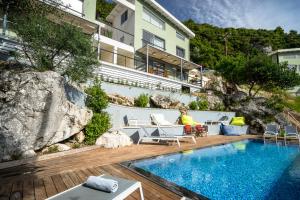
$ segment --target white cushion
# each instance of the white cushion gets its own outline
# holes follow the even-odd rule
[[[152,121],[155,125],[159,125],[166,126],[173,125],[173,124],[166,120],[165,119],[163,114],[152,114],[150,115],[152,120]]]

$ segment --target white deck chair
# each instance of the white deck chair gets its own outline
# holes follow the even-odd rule
[[[285,146],[286,144],[287,139],[298,139],[298,143],[300,147],[300,137],[296,127],[295,127],[291,125],[287,126],[285,126],[285,133],[286,133],[284,137]]]
[[[152,123],[156,125],[160,131],[161,131],[166,135],[167,135],[166,131],[162,128],[167,127],[184,127],[184,125],[177,125],[173,124],[165,119],[164,115],[162,114],[150,114],[150,116]],[[194,136],[192,135],[187,135],[184,134],[180,135],[175,135],[173,136],[179,139],[184,139],[186,138],[191,139],[196,145],[196,141]]]
[[[278,125],[274,124],[268,124],[266,127],[266,129],[263,135],[264,142],[265,144],[265,139],[268,138],[276,137],[275,138],[277,144],[278,139],[279,129]]]
[[[134,191],[139,190],[140,194],[140,200],[144,200],[143,190],[142,187],[141,182],[131,180],[123,179],[118,177],[114,177],[109,175],[102,175],[102,177],[115,180],[118,181],[118,186],[119,186],[118,190],[114,193],[110,193],[104,192],[86,187],[84,183],[76,186],[72,188],[60,193],[53,196],[45,200],[100,200],[122,200],[131,195]]]

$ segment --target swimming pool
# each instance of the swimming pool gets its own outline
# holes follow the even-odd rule
[[[246,140],[243,141],[199,149],[179,153],[160,156],[148,159],[134,161],[123,163],[128,167],[180,194],[195,199],[235,199],[272,199],[300,199],[300,152],[298,146],[284,146],[273,144],[263,144],[263,142],[256,140]]]

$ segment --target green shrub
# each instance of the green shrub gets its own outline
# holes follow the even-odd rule
[[[208,110],[209,104],[207,100],[202,100],[197,102],[198,104],[198,109],[201,111]]]
[[[74,143],[73,145],[72,143],[72,148],[75,149],[80,148],[82,146],[78,143]]]
[[[87,107],[91,109],[94,113],[100,113],[103,109],[107,108],[108,104],[108,97],[105,92],[101,89],[101,85],[98,83],[95,84],[95,85],[87,89],[86,90],[87,95],[88,95],[86,103]]]
[[[85,142],[90,145],[95,144],[97,138],[107,131],[111,126],[110,122],[110,118],[108,114],[104,112],[100,113],[94,113],[94,114],[90,122],[89,122],[85,128]]]
[[[274,95],[266,101],[266,107],[270,109],[272,109],[278,112],[282,112],[285,106],[284,107],[284,102],[281,96],[277,95]]]
[[[287,97],[285,100],[285,105],[289,108],[297,112],[300,112],[300,96],[296,97]]]
[[[216,103],[214,106],[213,110],[216,111],[225,111],[226,110],[225,106],[221,103]]]
[[[59,152],[58,146],[57,145],[53,145],[53,146],[48,147],[47,154]]]
[[[190,102],[189,106],[190,110],[197,110],[198,108],[198,103],[195,101],[191,101],[193,102]]]
[[[149,96],[146,94],[142,94],[137,98],[136,98],[134,102],[135,106],[140,107],[147,107],[147,106],[149,103]]]

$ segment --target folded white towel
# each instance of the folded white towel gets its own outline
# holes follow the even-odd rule
[[[116,192],[118,188],[118,182],[114,180],[110,179],[103,178],[99,176],[98,177],[94,176],[89,176],[85,184],[86,186],[94,189],[103,191],[108,192]]]

